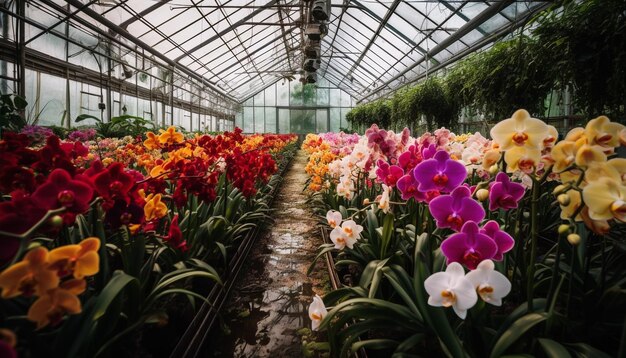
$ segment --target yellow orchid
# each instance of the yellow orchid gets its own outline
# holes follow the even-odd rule
[[[504,159],[507,164],[507,172],[514,172],[518,170],[528,173],[533,172],[541,159],[541,150],[537,148],[521,146],[516,146],[506,151],[504,155]]]
[[[622,182],[622,176],[616,167],[610,164],[611,160],[607,162],[591,162],[585,173],[584,181],[587,183],[598,181],[599,179],[608,177],[620,183]],[[626,158],[621,160],[626,161]]]
[[[609,160],[606,164],[614,169],[618,173],[619,177],[619,181],[621,181],[623,185],[626,185],[626,159],[624,158],[614,158],[610,160]]]
[[[488,170],[494,165],[497,164],[501,157],[501,152],[497,149],[490,149],[485,152],[483,158],[482,165],[483,169]]]
[[[589,217],[594,220],[609,220],[614,218],[620,221],[626,222],[626,187],[614,179],[609,177],[605,177],[589,184],[583,189],[583,198],[589,209]]]
[[[164,173],[167,171],[163,168],[163,165],[155,165],[150,171],[150,177],[155,178],[159,177]]]
[[[22,295],[27,296],[36,295],[40,295],[59,285],[59,278],[54,270],[48,270],[48,250],[43,247],[38,247],[29,251],[25,256],[23,260],[9,267],[0,274],[0,287],[2,290],[2,298],[10,298]]]
[[[159,137],[155,134],[152,132],[146,132],[147,139],[143,142],[144,146],[149,149],[153,150],[154,149],[160,149],[161,147],[159,141]]]
[[[564,140],[559,142],[552,148],[551,153],[552,158],[554,162],[553,171],[558,173],[566,169],[574,163],[576,158],[576,154],[578,149],[576,142]]]
[[[98,251],[100,247],[100,239],[93,236],[82,241],[76,245],[65,245],[50,251],[48,259],[50,264],[49,268],[56,271],[59,277],[65,277],[71,275],[75,278],[80,279],[86,276],[92,276],[99,272],[99,258]]]
[[[42,296],[33,303],[30,308],[27,315],[28,319],[37,323],[37,329],[41,329],[51,323],[58,324],[66,314],[77,314],[81,312],[81,303],[77,296],[85,291],[86,285],[85,280],[74,279],[61,283],[61,286],[48,291],[47,294]]]
[[[606,116],[601,116],[589,121],[586,126],[584,132],[589,144],[592,145],[598,145],[604,148],[613,148],[619,146],[621,142],[624,145],[624,138],[622,138],[626,132],[626,127],[623,125],[615,122],[611,122]]]
[[[587,168],[591,163],[598,162],[606,162],[607,158],[605,154],[599,149],[597,147],[586,144],[584,144],[577,150],[575,160],[577,166]]]
[[[568,205],[564,205],[560,204],[561,212],[560,216],[562,220],[566,220],[572,217],[580,207],[582,203],[581,195],[579,191],[575,190],[569,190],[563,194],[566,195],[570,198],[567,201]],[[580,213],[575,217],[577,218],[572,218],[576,221],[581,221],[582,219]]]
[[[548,125],[542,121],[538,119],[530,117],[530,114],[526,110],[520,109],[513,114],[511,118],[503,120],[494,126],[490,132],[491,136],[498,145],[502,151],[506,151],[516,147],[539,148],[542,146],[544,140],[550,135],[550,131]]]
[[[176,128],[174,126],[170,126],[167,130],[163,131],[162,132],[159,136],[159,143],[164,144],[170,145],[173,144],[181,143],[184,141],[184,137],[182,133],[176,132]]]
[[[144,207],[144,212],[146,221],[150,221],[164,217],[167,213],[168,210],[166,205],[161,201],[162,195],[160,194],[151,194],[146,197],[146,203]]]

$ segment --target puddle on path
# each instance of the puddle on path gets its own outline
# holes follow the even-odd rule
[[[310,327],[310,321],[308,317],[308,307],[315,293],[322,295],[327,289],[327,273],[322,263],[318,261],[317,268],[310,278],[305,274],[316,253],[317,247],[322,243],[314,216],[306,204],[306,195],[302,193],[307,176],[304,170],[307,160],[306,153],[299,151],[283,182],[280,192],[274,203],[274,215],[275,223],[269,227],[268,232],[256,243],[249,256],[225,310],[224,323],[231,334],[216,333],[210,347],[206,347],[206,356],[221,357],[302,357],[302,343],[298,331],[304,327]]]

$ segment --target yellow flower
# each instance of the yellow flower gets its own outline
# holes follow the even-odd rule
[[[60,247],[50,251],[48,259],[50,264],[49,268],[56,271],[59,277],[63,277],[73,275],[75,279],[80,279],[86,276],[92,276],[99,272],[99,258],[98,251],[100,247],[100,239],[93,236],[82,241],[76,245],[68,245]]]
[[[169,128],[161,133],[159,137],[159,143],[171,145],[172,144],[182,143],[184,141],[184,137],[182,133],[180,133],[176,132],[176,128],[174,126],[170,126]]]
[[[607,158],[605,154],[601,150],[596,147],[586,144],[584,144],[577,150],[575,160],[576,165],[587,168],[591,163],[598,162],[606,162]]]
[[[626,127],[623,125],[615,122],[611,122],[606,116],[600,116],[588,122],[585,128],[584,133],[590,145],[598,145],[607,148],[613,148],[619,146],[623,140],[622,136],[624,135]]]
[[[164,217],[167,213],[168,210],[166,205],[161,201],[161,194],[150,194],[146,199],[146,204],[144,207],[144,212],[146,221],[150,221]]]
[[[621,185],[621,183],[610,177],[605,177],[589,184],[583,189],[583,198],[589,209],[589,217],[594,220],[609,220],[614,218],[620,221],[626,222],[626,186]]]
[[[520,170],[526,173],[530,173],[534,171],[541,159],[541,152],[539,148],[520,146],[515,146],[506,151],[504,155],[504,159],[507,164],[507,172],[513,172]]]
[[[152,132],[146,132],[147,139],[143,142],[145,147],[152,150],[153,149],[157,149],[161,148],[159,141],[159,137],[157,137],[157,135]]]
[[[8,268],[0,274],[0,288],[2,288],[2,298],[9,298],[15,297],[21,294],[25,296],[40,295],[59,285],[59,278],[56,272],[48,269],[48,250],[43,247],[38,247],[29,251],[21,262],[16,263]]]
[[[81,312],[81,303],[77,296],[85,291],[86,285],[85,280],[72,279],[61,284],[61,286],[48,291],[47,294],[42,296],[31,305],[27,315],[28,319],[37,323],[37,329],[40,329],[51,323],[58,324],[66,314],[77,314]]]
[[[156,178],[160,176],[164,173],[166,172],[162,165],[157,165],[153,167],[150,172],[150,176],[153,178]]]
[[[516,147],[539,148],[542,146],[544,139],[550,135],[550,131],[548,125],[536,118],[531,118],[529,114],[526,110],[520,109],[513,114],[511,118],[502,121],[497,124],[491,129],[490,133],[495,142],[499,145],[501,151],[505,151]]]
[[[569,198],[568,203],[568,205],[560,205],[561,209],[561,213],[560,215],[561,219],[566,220],[569,218],[571,218],[581,205],[582,204],[581,195],[579,191],[575,190],[570,190],[560,195],[565,195]],[[579,221],[583,220],[582,219],[579,212],[574,220]]]
[[[574,163],[576,158],[576,154],[578,147],[574,141],[563,140],[558,143],[552,148],[551,152],[552,158],[554,162],[553,171],[558,173],[566,169]]]

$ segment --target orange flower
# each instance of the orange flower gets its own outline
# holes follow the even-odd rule
[[[42,296],[31,305],[27,315],[28,319],[37,323],[37,329],[41,329],[50,323],[54,325],[59,323],[66,314],[77,314],[81,312],[81,303],[77,296],[86,290],[86,280],[72,279],[61,284],[61,286],[48,291],[46,295]]]
[[[167,213],[168,210],[167,207],[161,200],[162,197],[160,193],[155,195],[151,194],[146,197],[146,204],[144,207],[144,212],[146,221],[150,221],[164,217]]]
[[[99,258],[98,251],[100,247],[100,240],[94,236],[81,241],[78,245],[68,245],[57,248],[53,250],[49,253],[48,261],[50,262],[50,269],[56,271],[59,277],[65,277],[71,275],[75,278],[80,279],[86,276],[91,276],[96,274],[99,270]]]
[[[181,143],[184,141],[184,137],[182,133],[180,133],[176,132],[176,128],[174,126],[170,126],[167,130],[163,131],[159,136],[159,143],[164,144],[170,145],[173,144]]]
[[[9,298],[15,297],[21,294],[25,296],[40,295],[46,292],[50,289],[57,287],[59,283],[59,278],[54,270],[49,270],[47,265],[48,251],[45,247],[37,247],[27,253],[22,261],[11,266],[0,274],[0,288],[2,288],[2,298]]]
[[[147,139],[143,142],[145,147],[149,149],[158,149],[161,147],[159,141],[159,137],[152,132],[146,132]]]

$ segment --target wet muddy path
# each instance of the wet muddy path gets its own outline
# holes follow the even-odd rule
[[[241,273],[237,284],[231,295],[223,317],[222,333],[215,335],[207,356],[224,357],[302,357],[302,335],[310,325],[308,314],[308,306],[316,292],[321,295],[329,290],[326,268],[319,261],[313,275],[307,277],[306,272],[316,253],[317,248],[322,242],[312,211],[306,205],[306,195],[302,192],[307,178],[304,168],[307,162],[306,152],[299,151],[285,177],[278,195],[274,202],[274,222],[259,239],[253,248]]]

